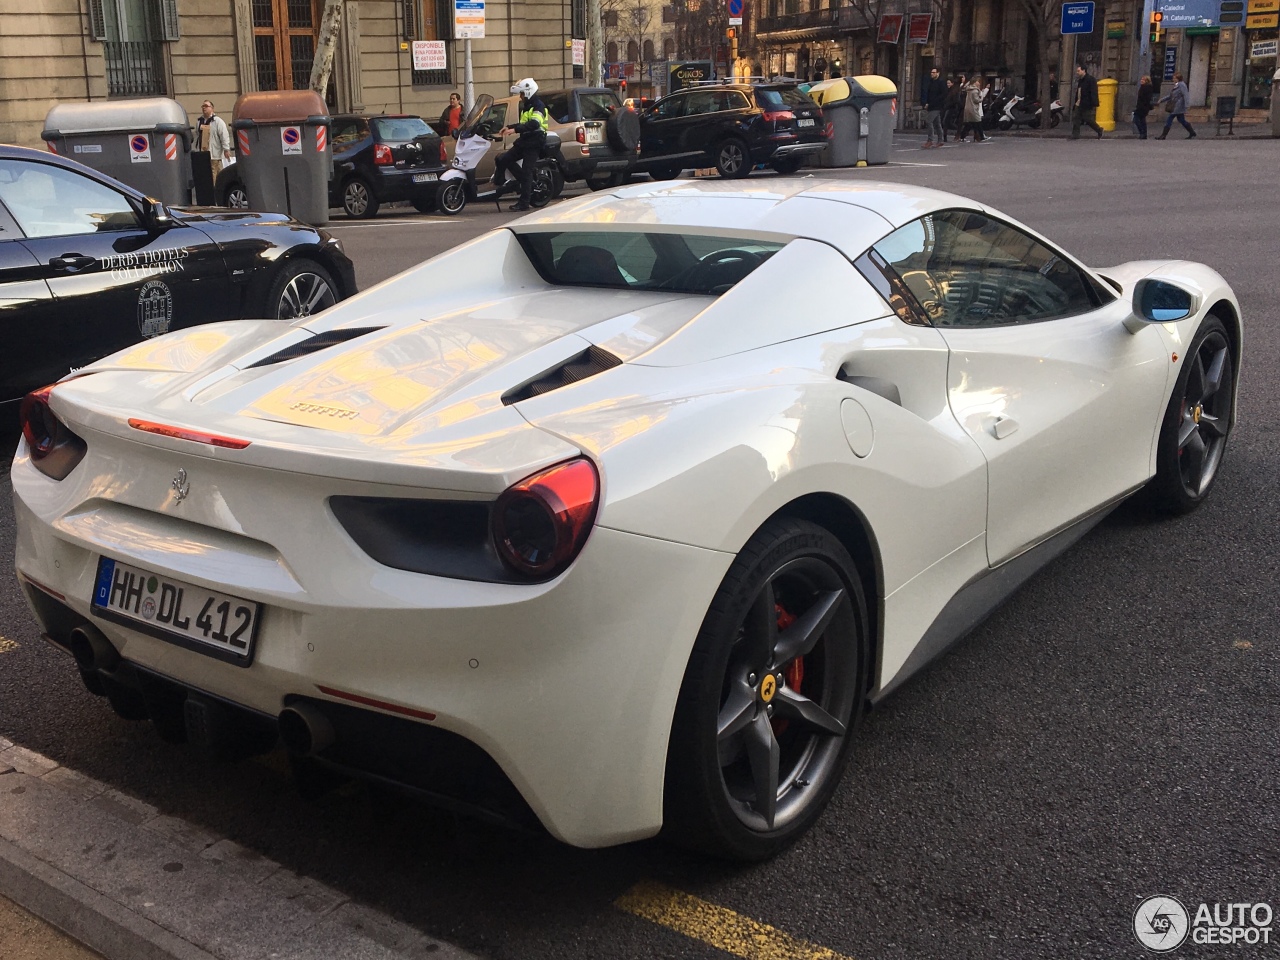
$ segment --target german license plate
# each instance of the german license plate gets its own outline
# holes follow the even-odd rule
[[[190,584],[103,557],[99,561],[92,606],[95,614],[208,655],[246,666],[252,657],[257,628],[261,613],[261,604]]]
[[[604,131],[602,127],[598,126],[588,126],[586,129],[586,142],[589,144],[598,144],[604,142]]]
[[[419,183],[430,182],[434,182],[438,180],[438,175],[435,173],[417,173],[412,175],[412,182]]]
[[[811,118],[802,118],[797,121],[797,127],[811,127],[815,126],[815,120]]]

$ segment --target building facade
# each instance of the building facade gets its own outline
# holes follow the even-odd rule
[[[209,98],[227,118],[239,93],[307,87],[324,0],[6,0],[0,10],[0,141],[38,147],[45,114],[58,102],[153,96],[171,96],[195,119],[202,101]],[[463,42],[452,38],[452,4],[443,0],[345,0],[331,83],[326,98],[335,112],[370,110],[439,116],[450,91],[461,88]],[[575,71],[566,38],[585,35],[585,0],[487,0],[485,38],[472,41],[475,90],[505,96],[512,81],[531,75],[547,88],[572,83]],[[444,70],[415,71],[412,56],[413,40],[445,40],[446,65]]]

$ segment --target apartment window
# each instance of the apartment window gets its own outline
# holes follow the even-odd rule
[[[171,0],[92,0],[90,7],[91,32],[95,39],[102,39],[108,92],[112,96],[167,95],[163,47],[164,40],[178,39],[176,4]]]
[[[257,69],[258,89],[263,91],[280,90],[300,90],[309,88],[319,22],[319,0],[252,0],[252,16]]]
[[[403,37],[408,40],[450,40],[453,4],[444,0],[402,0],[403,16]],[[446,85],[452,83],[450,69],[426,71],[415,70],[411,72],[412,82],[414,86]]]

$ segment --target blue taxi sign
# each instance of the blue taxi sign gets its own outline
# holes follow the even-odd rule
[[[1094,23],[1095,3],[1091,0],[1087,2],[1064,3],[1061,12],[1061,31],[1062,35],[1075,34],[1091,34],[1094,29]]]

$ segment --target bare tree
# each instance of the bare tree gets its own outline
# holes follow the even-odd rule
[[[1060,25],[1061,0],[1020,0],[1036,35],[1040,73],[1038,85],[1042,121],[1039,132],[1043,135],[1049,128],[1049,120],[1051,116],[1050,75],[1056,65],[1056,60],[1051,59],[1051,50],[1055,42],[1061,40]],[[1060,78],[1060,83],[1070,85],[1072,79],[1070,75]]]
[[[326,0],[321,22],[309,83],[310,89],[324,97],[328,84],[343,16],[343,0]]]

